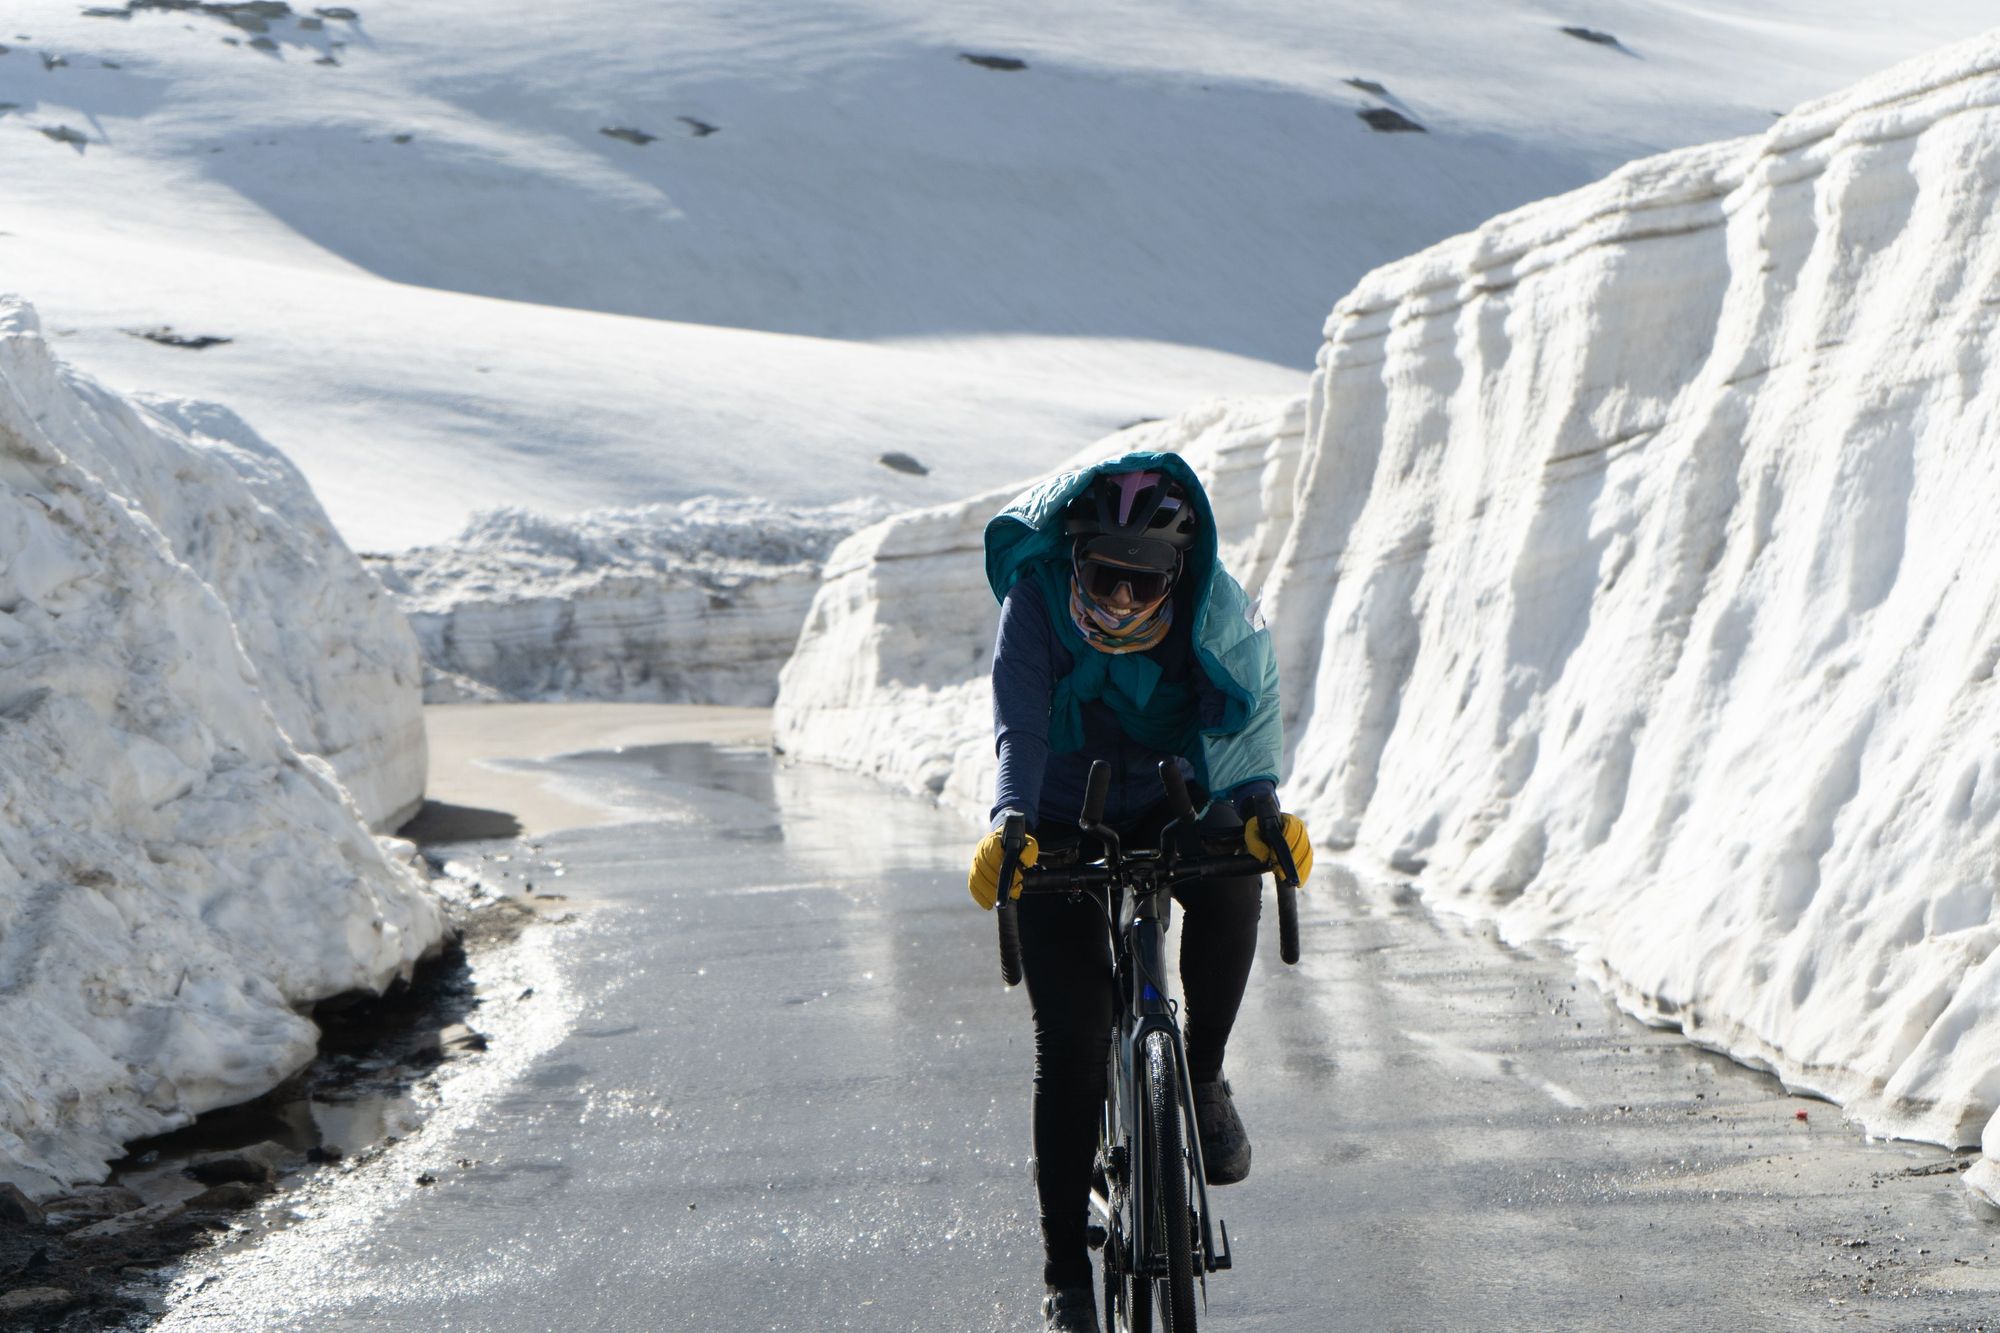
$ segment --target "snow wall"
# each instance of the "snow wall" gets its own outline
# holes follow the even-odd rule
[[[215,404],[146,397],[127,399],[69,368],[51,353],[30,306],[0,297],[0,386],[19,413],[70,460],[142,513],[227,606],[272,712],[297,747],[330,763],[374,829],[389,831],[408,819],[422,803],[427,764],[417,641],[391,599],[335,532],[301,472],[232,412]]]
[[[838,541],[894,509],[886,500],[859,500],[828,507],[783,506],[765,501],[704,497],[678,504],[597,510],[562,519],[515,508],[481,514],[451,543],[369,558],[369,564],[394,594],[418,635],[428,670],[426,701],[587,699],[768,706],[819,583],[822,562]]]
[[[422,879],[367,827],[421,797],[423,758],[414,643],[379,588],[337,540],[295,471],[227,412],[191,404],[131,405],[63,367],[48,353],[27,306],[0,303],[0,1177],[37,1194],[102,1173],[121,1145],[266,1090],[312,1057],[317,1031],[299,1008],[336,992],[384,987],[439,941],[444,922]],[[374,807],[365,811],[341,784],[341,761]],[[324,743],[330,761],[301,752]]]
[[[2000,847],[2000,587],[2000,471],[2000,33],[1917,60],[1781,119],[1763,136],[1636,162],[1598,185],[1517,211],[1366,278],[1329,318],[1292,507],[1265,590],[1290,708],[1287,796],[1322,840],[1410,876],[1436,903],[1497,917],[1512,938],[1559,937],[1631,1011],[1840,1102],[1873,1132],[1984,1148],[1967,1183],[2000,1196],[2000,923],[1994,920]],[[942,733],[931,704],[979,709],[984,627],[953,620],[950,645],[911,646],[900,611],[863,605],[869,584],[896,591],[895,539],[915,518],[865,533],[838,554],[800,653],[829,671],[788,670],[779,741],[809,758],[841,735],[895,733],[907,700],[918,739]],[[930,742],[923,786],[983,813],[991,742],[965,728],[957,750]],[[835,675],[814,638],[886,650]],[[922,547],[976,564],[977,517],[967,515],[960,544]],[[912,766],[868,758],[857,764],[906,781]]]

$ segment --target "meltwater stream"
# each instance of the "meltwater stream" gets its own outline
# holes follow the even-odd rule
[[[761,751],[670,746],[559,760],[563,773],[643,811],[645,821],[546,838],[573,920],[539,927],[478,966],[487,993],[518,997],[479,1016],[491,1047],[442,1089],[430,1119],[363,1168],[322,1175],[279,1199],[292,1224],[189,1263],[154,1326],[174,1330],[1017,1330],[1034,1328],[1039,1269],[1027,1141],[1031,1051],[1025,995],[1000,987],[991,930],[962,888],[968,829],[954,818],[851,777],[779,765]],[[1237,1267],[1210,1282],[1205,1330],[1978,1328],[1994,1304],[1994,1226],[1969,1206],[1947,1153],[1862,1144],[1830,1105],[1785,1096],[1772,1081],[1636,1025],[1608,1008],[1557,956],[1527,956],[1426,914],[1407,887],[1365,884],[1327,865],[1303,901],[1305,962],[1284,969],[1268,927],[1228,1067],[1257,1150],[1251,1179],[1213,1196],[1233,1240]]]

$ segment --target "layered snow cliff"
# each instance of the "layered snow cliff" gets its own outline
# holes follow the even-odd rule
[[[316,1032],[299,1008],[341,990],[381,988],[438,941],[443,922],[419,877],[384,853],[338,775],[342,762],[381,817],[421,794],[422,747],[400,723],[416,711],[416,653],[380,591],[332,536],[297,476],[231,416],[195,406],[136,408],[59,366],[40,341],[29,309],[0,309],[0,1177],[35,1192],[100,1173],[123,1142],[185,1123],[193,1114],[265,1091],[312,1055]],[[331,763],[302,752],[317,743],[333,751]]]
[[[837,541],[894,508],[883,500],[859,500],[826,507],[787,506],[761,501],[707,497],[679,504],[592,511],[562,519],[513,508],[481,515],[453,542],[370,559],[407,614],[434,675],[426,689],[429,700],[577,698],[768,706],[819,582],[821,563]]]
[[[2000,378],[2000,34],[1908,64],[1782,119],[1765,135],[1648,160],[1370,275],[1329,319],[1291,506],[1264,590],[1281,652],[1291,746],[1286,795],[1325,842],[1377,857],[1442,901],[1500,917],[1513,937],[1562,937],[1633,1011],[1841,1101],[1872,1130],[1987,1149],[1969,1180],[1990,1195],[2000,1188],[2000,923],[1993,920],[2000,849],[2000,590],[1990,563],[2000,540]],[[913,624],[881,594],[901,591],[897,540],[974,565],[985,496],[955,523],[947,510],[873,529],[839,551],[780,701],[781,744],[831,759],[842,738],[893,734],[907,715],[923,759],[896,759],[902,736],[839,757],[982,810],[991,757],[981,715],[940,722],[937,709],[978,713],[988,620],[982,614]]]

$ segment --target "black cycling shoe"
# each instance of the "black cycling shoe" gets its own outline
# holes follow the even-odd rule
[[[1042,1303],[1046,1333],[1100,1333],[1093,1289],[1086,1284],[1078,1286],[1050,1287]]]
[[[1252,1150],[1244,1125],[1233,1104],[1230,1086],[1225,1079],[1209,1083],[1197,1083],[1193,1089],[1195,1112],[1202,1153],[1206,1183],[1215,1186],[1237,1183],[1246,1178],[1250,1170]]]

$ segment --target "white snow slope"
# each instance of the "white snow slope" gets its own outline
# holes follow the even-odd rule
[[[760,501],[705,498],[676,505],[592,511],[565,520],[518,509],[480,515],[453,543],[373,558],[369,562],[406,612],[434,674],[426,689],[427,701],[577,698],[768,706],[820,580],[821,561],[838,541],[891,509],[884,501],[863,501],[822,508],[783,507]]]
[[[349,542],[377,551],[447,540],[474,512],[524,504],[555,513],[722,495],[814,506],[869,495],[904,505],[941,503],[1059,461],[1085,440],[1219,393],[1299,393],[1326,301],[1371,268],[1531,199],[1583,184],[1639,154],[1764,128],[1771,112],[1986,23],[1987,0],[1888,6],[1860,0],[1719,0],[1696,7],[1604,0],[1554,12],[1541,0],[1327,0],[758,0],[365,0],[356,19],[248,16],[78,0],[13,0],[0,53],[0,284],[34,296],[66,358],[118,384],[230,403],[301,466]],[[131,336],[161,327],[234,340],[196,352]],[[1426,132],[1376,132],[1360,111],[1406,114]],[[876,465],[893,448],[931,465],[925,478]],[[1577,40],[1563,24],[1610,30],[1620,46]]]
[[[1498,916],[1511,937],[1560,937],[1635,1012],[1834,1099],[1875,1132],[1985,1148],[1968,1181],[1990,1197],[2000,1190],[2000,962],[1994,867],[2000,854],[2000,599],[1990,555],[2000,544],[2000,379],[2000,32],[1916,60],[1784,118],[1764,135],[1635,163],[1596,186],[1516,212],[1365,279],[1329,319],[1290,523],[1265,588],[1292,712],[1287,797],[1327,843],[1384,859],[1444,904]],[[901,646],[897,660],[960,664],[914,683],[876,658],[840,679],[788,671],[781,740],[791,752],[826,757],[842,731],[881,730],[912,689],[973,693],[985,625],[963,616],[943,645]],[[831,581],[810,623],[856,648],[875,639],[856,592],[886,569]],[[983,805],[983,785],[954,771],[985,759],[983,718],[968,719],[961,751],[937,742],[930,786]],[[860,534],[832,563],[864,557],[893,527]],[[842,710],[846,725],[814,736],[811,720]]]
[[[224,412],[189,403],[133,407],[51,359],[25,306],[0,306],[0,1177],[36,1193],[101,1174],[121,1144],[265,1090],[310,1058],[317,1032],[298,1007],[337,992],[385,986],[439,939],[443,921],[420,877],[384,852],[329,764],[293,745],[325,742],[384,814],[422,790],[415,645],[381,591],[336,540],[295,473]]]

